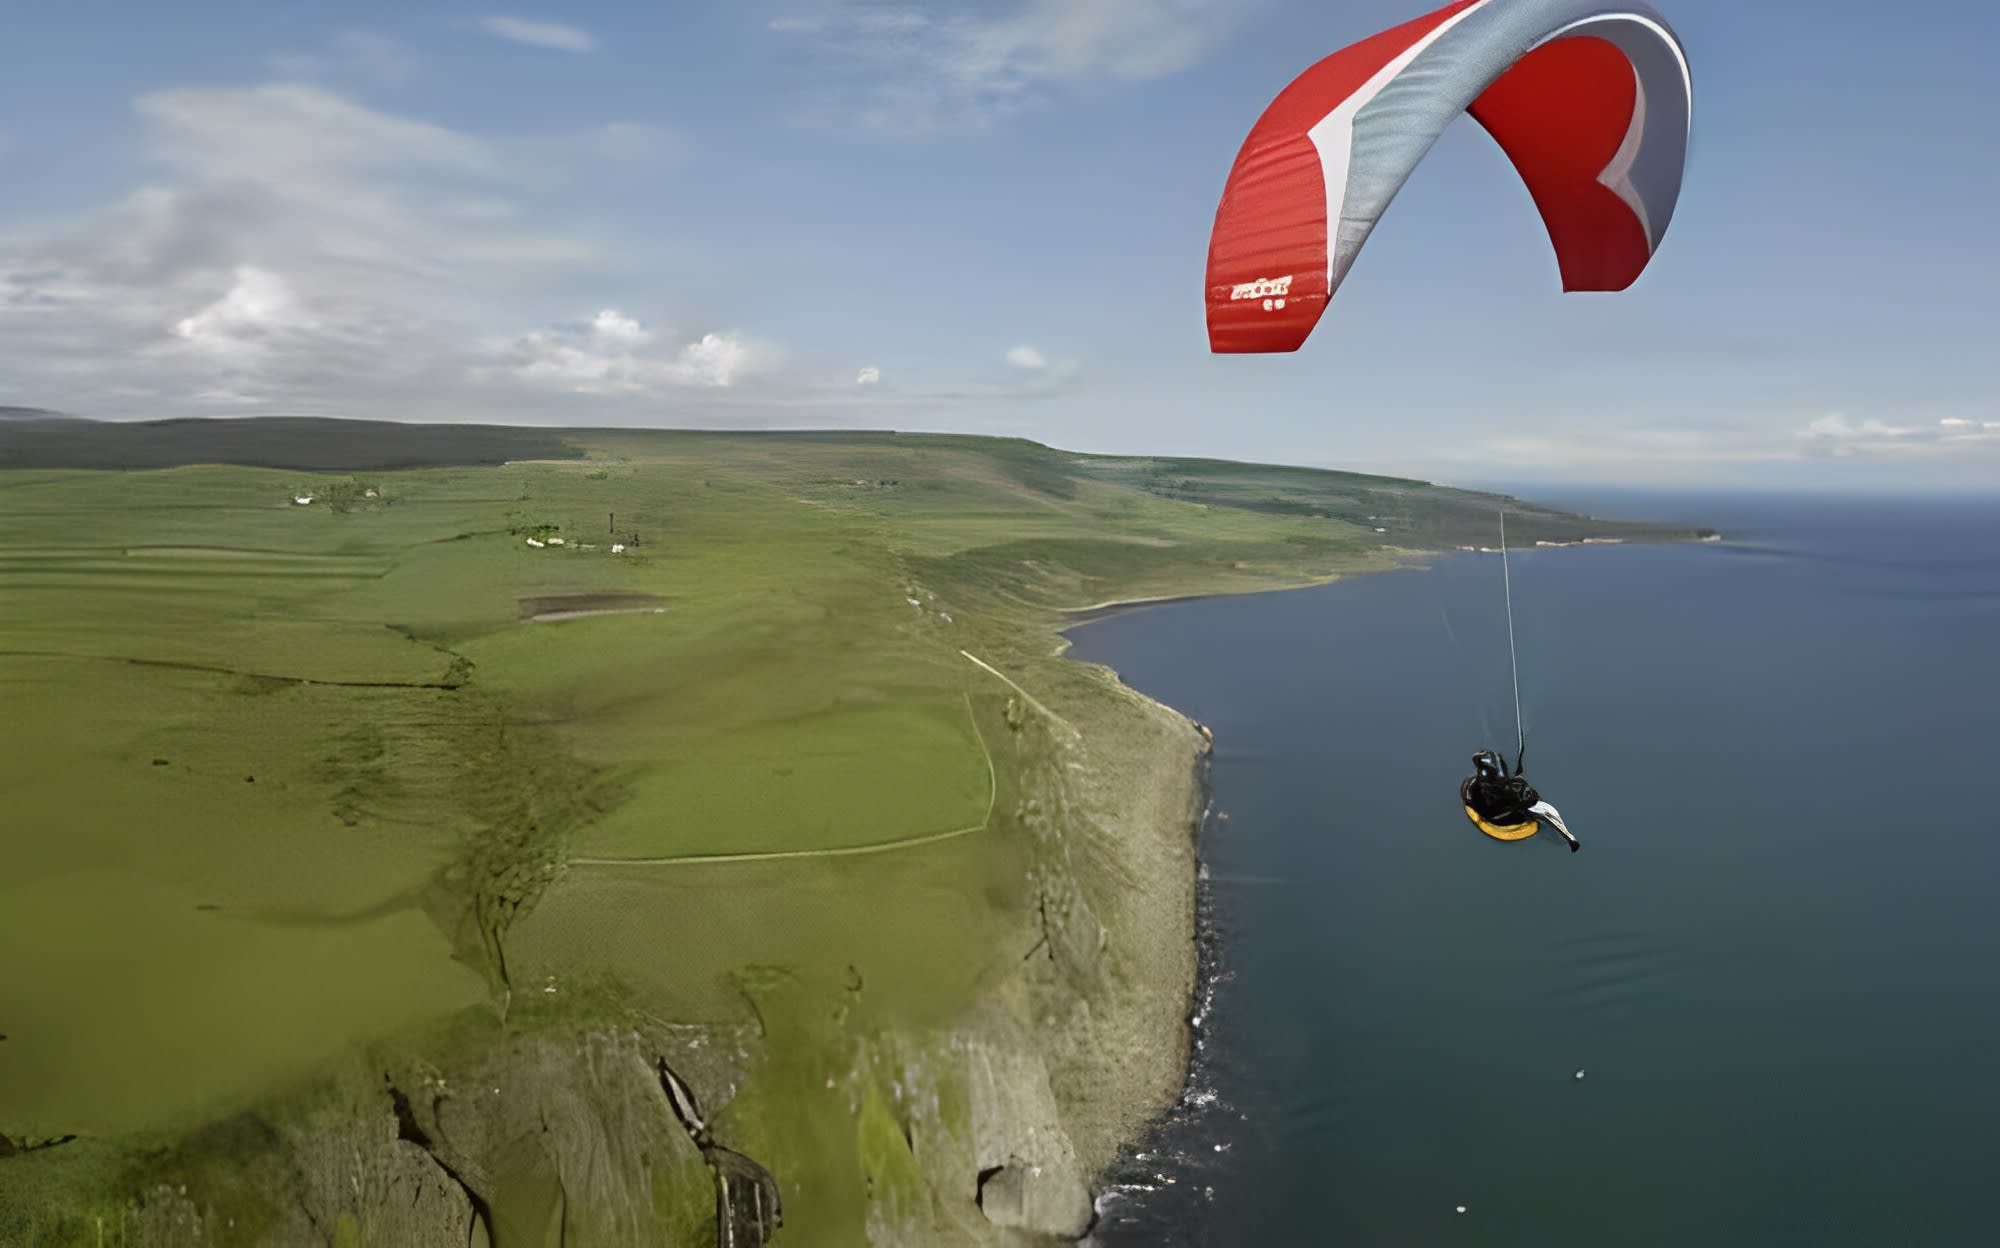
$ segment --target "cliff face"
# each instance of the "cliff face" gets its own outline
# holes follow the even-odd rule
[[[884,1047],[882,1066],[901,1073],[894,1104],[930,1196],[930,1219],[906,1218],[884,1242],[909,1244],[1059,1242],[1080,1239],[1094,1220],[1091,1181],[1150,1118],[1171,1104],[1184,1078],[1188,1051],[1187,1012],[1194,971],[1194,838],[1202,803],[1197,766],[1207,742],[1185,718],[1122,689],[1102,674],[1071,684],[1047,711],[1016,695],[1002,707],[1012,751],[996,828],[1029,844],[1035,903],[1033,943],[1019,965],[956,1028],[921,1040],[915,1053],[900,1039]]]

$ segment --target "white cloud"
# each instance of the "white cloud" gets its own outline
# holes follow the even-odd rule
[[[495,37],[527,45],[575,53],[590,52],[595,46],[595,38],[583,30],[562,24],[530,20],[507,16],[490,16],[480,20],[480,27]]]
[[[771,349],[722,332],[664,344],[614,306],[569,334],[529,335],[505,368],[480,344],[508,325],[532,324],[594,290],[659,289],[656,275],[635,273],[616,241],[542,228],[537,219],[605,181],[612,158],[581,141],[489,139],[368,108],[319,85],[280,83],[252,87],[167,89],[134,101],[146,181],[98,209],[44,223],[8,222],[0,230],[0,371],[12,389],[91,416],[172,415],[210,410],[351,411],[355,405],[388,404],[386,415],[547,410],[557,401],[549,385],[567,376],[603,392],[646,395],[738,385],[773,361]]]
[[[512,377],[561,390],[593,395],[648,395],[685,387],[729,387],[758,370],[761,352],[738,334],[711,332],[677,347],[651,349],[655,336],[632,318],[609,308],[598,313],[587,326],[533,331],[499,345],[493,352],[497,362],[479,370],[484,379]]]
[[[359,29],[344,31],[334,36],[321,51],[273,56],[269,63],[284,78],[320,81],[344,81],[349,79],[382,82],[401,82],[413,75],[420,64],[419,58],[410,48],[393,38],[375,32]]]
[[[2000,442],[2000,421],[1985,421],[1954,417],[1940,419],[1938,425],[1941,430],[1940,441],[1962,448],[1969,443]]]
[[[1799,444],[1809,455],[1849,457],[1893,455],[1907,458],[1956,454],[1976,449],[1968,444],[2000,443],[2000,422],[1954,417],[1939,418],[1934,424],[1921,426],[1894,424],[1872,417],[1857,422],[1838,412],[1815,418],[1799,432]]]
[[[665,375],[676,384],[692,384],[726,386],[756,366],[756,353],[752,347],[736,335],[711,333],[703,334],[701,339],[683,348],[678,358],[667,369]]]
[[[1914,469],[1955,455],[1969,457],[2000,449],[2000,421],[1991,433],[1977,420],[1960,417],[1855,417],[1843,412],[1826,412],[1807,420],[1789,414],[1746,412],[1639,419],[1615,410],[1607,412],[1550,412],[1503,433],[1468,438],[1451,449],[1428,453],[1421,462],[1441,480],[1503,468],[1536,474],[1612,480],[1624,476],[1666,476],[1697,473],[1703,465],[1738,470],[1745,481],[1762,472],[1817,471],[1835,461],[1907,464]]]
[[[1159,78],[1191,67],[1219,45],[1255,6],[1252,0],[1014,0],[1007,13],[990,17],[952,13],[934,18],[918,7],[845,0],[828,13],[777,19],[769,27],[784,35],[813,40],[812,50],[855,72],[851,81],[808,110],[813,118],[835,117],[882,132],[921,133],[947,128],[991,125],[1038,101],[1047,87],[1096,79],[1135,81]]]
[[[482,250],[533,252],[549,243],[500,219],[472,225],[452,212],[465,199],[508,199],[508,163],[493,146],[448,130],[365,109],[322,88],[297,83],[242,89],[201,88],[156,92],[135,100],[148,181],[96,211],[0,236],[0,369],[63,394],[80,411],[129,409],[138,395],[184,404],[206,391],[287,396],[361,393],[397,381],[431,383],[441,347],[420,296],[447,286],[534,284],[542,270],[532,258],[498,274]]]
[[[1197,63],[1241,19],[1246,3],[1197,0],[1101,0],[1085,5],[1069,0],[1033,0],[1011,19],[991,24],[977,39],[977,53],[965,67],[972,73],[998,73],[1010,65],[1018,72],[1057,78],[1073,78],[1096,74],[1131,80],[1146,80],[1176,73]]]
[[[424,193],[473,183],[498,184],[508,177],[505,155],[494,145],[448,129],[371,110],[318,86],[278,83],[249,88],[188,88],[162,91],[139,97],[134,106],[146,130],[147,157],[173,183],[226,193],[239,193],[309,211],[322,223],[333,216],[403,216],[424,211]],[[359,198],[347,204],[326,202],[330,193]]]
[[[290,288],[279,275],[246,264],[235,271],[233,283],[225,295],[175,324],[174,333],[196,350],[232,358],[264,349],[274,337],[290,332],[315,329],[317,324],[304,312]]]
[[[378,415],[410,419],[513,419],[672,422],[691,411],[748,425],[841,410],[1036,400],[1063,391],[1070,375],[1060,360],[1019,371],[994,357],[995,377],[970,385],[948,378],[885,381],[881,366],[842,364],[833,355],[794,360],[742,324],[672,300],[673,276],[632,261],[648,250],[572,222],[625,193],[615,181],[628,167],[597,139],[657,147],[667,133],[635,125],[528,138],[481,136],[363,104],[322,84],[284,83],[158,90],[133,101],[142,171],[126,191],[95,208],[41,223],[0,216],[0,375],[15,394],[86,415],[123,419],[212,413]],[[633,298],[653,300],[679,333],[634,308]]]
[[[1877,418],[1868,418],[1856,424],[1842,413],[1830,413],[1817,418],[1808,424],[1803,432],[1809,438],[1837,441],[1872,441],[1910,438],[1924,432],[1914,427],[1891,425]]]
[[[636,345],[645,344],[652,336],[634,319],[626,316],[613,309],[605,309],[596,314],[592,322],[592,330],[595,336],[604,341]]]
[[[1033,346],[1023,344],[1010,349],[1006,354],[1006,361],[1014,367],[1026,370],[1037,371],[1047,368],[1048,362],[1042,353]]]

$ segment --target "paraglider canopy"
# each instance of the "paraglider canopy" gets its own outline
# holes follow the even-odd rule
[[[1303,345],[1388,204],[1448,124],[1467,111],[1498,141],[1524,180],[1549,232],[1566,291],[1623,291],[1643,272],[1663,238],[1676,206],[1686,159],[1692,91],[1686,57],[1675,35],[1648,5],[1568,0],[1457,0],[1441,9],[1343,49],[1312,66],[1281,92],[1252,129],[1234,163],[1218,209],[1208,255],[1206,305],[1211,348],[1216,353],[1289,352]]]

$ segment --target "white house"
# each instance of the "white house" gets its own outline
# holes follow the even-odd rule
[[[559,537],[553,537],[547,540],[547,545],[552,546],[561,546],[565,544],[563,539]]]
[[[610,551],[614,554],[623,554],[626,548],[624,544],[613,544]]]
[[[546,544],[536,538],[526,538],[526,544],[534,548],[543,548]]]
[[[305,496],[295,496],[294,501],[296,505],[309,505],[313,500],[313,496],[307,495]]]

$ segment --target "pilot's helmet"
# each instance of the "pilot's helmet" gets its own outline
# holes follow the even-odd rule
[[[1504,767],[1498,756],[1492,750],[1483,750],[1473,755],[1473,763],[1477,774],[1482,777],[1500,778],[1504,773]]]

